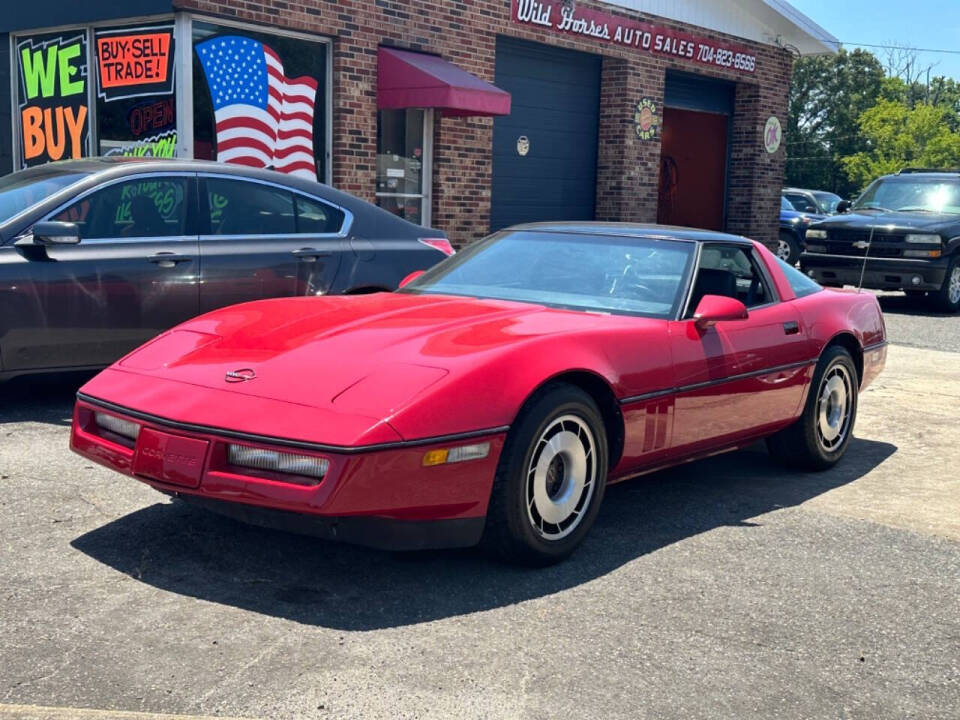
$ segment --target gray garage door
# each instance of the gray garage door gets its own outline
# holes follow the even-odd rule
[[[523,222],[558,220],[592,220],[595,216],[597,142],[600,89],[600,57],[502,37],[497,40],[496,85],[512,94],[511,115],[495,118],[494,127],[491,226],[493,230]]]

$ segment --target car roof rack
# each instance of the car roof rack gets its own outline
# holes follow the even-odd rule
[[[933,168],[922,168],[906,167],[908,168],[903,168],[896,173],[899,174],[930,173],[944,173],[955,174],[960,173],[960,170],[954,169],[945,169],[941,168],[937,169]]]

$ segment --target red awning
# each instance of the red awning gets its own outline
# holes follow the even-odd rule
[[[510,94],[482,80],[451,63],[436,56],[390,48],[380,48],[378,54],[378,105],[379,109],[435,108],[450,116],[505,115],[510,114],[511,100]]]

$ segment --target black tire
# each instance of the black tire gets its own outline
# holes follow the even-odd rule
[[[786,230],[780,230],[779,235],[778,249],[775,254],[785,262],[791,266],[795,266],[799,259],[802,250],[799,242],[795,234]]]
[[[545,387],[529,400],[519,414],[511,429],[499,461],[490,499],[482,545],[506,561],[542,567],[555,563],[570,555],[582,541],[592,526],[603,498],[608,472],[608,448],[605,428],[600,412],[591,396],[578,387],[559,383]],[[564,507],[571,507],[574,513],[556,524],[544,519],[549,512],[564,513]],[[569,442],[572,453],[566,456],[541,440]],[[577,479],[581,466],[584,470],[582,484]],[[592,440],[593,451],[585,452]],[[546,473],[539,472],[542,465],[548,468]],[[545,515],[540,515],[541,502]],[[542,494],[535,493],[542,486]]]
[[[939,291],[930,293],[929,298],[934,308],[943,312],[956,313],[960,310],[960,255],[955,255],[950,263],[942,286]]]
[[[835,345],[827,348],[818,362],[802,415],[797,421],[784,430],[768,438],[767,443],[771,456],[783,464],[803,470],[818,471],[829,469],[841,459],[851,439],[856,419],[858,403],[859,379],[853,359],[845,348]],[[824,421],[829,420],[836,405],[845,404],[844,416],[840,419],[839,434],[834,438],[827,437],[833,429],[828,421],[825,435],[820,412],[825,411]],[[840,402],[833,393],[825,400],[821,401],[829,382],[834,389],[838,382],[844,386],[844,396]]]

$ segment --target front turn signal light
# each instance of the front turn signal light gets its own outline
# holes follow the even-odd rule
[[[486,458],[489,454],[490,448],[490,442],[431,450],[424,454],[422,464],[426,467],[462,462]]]

